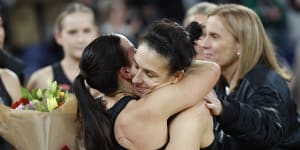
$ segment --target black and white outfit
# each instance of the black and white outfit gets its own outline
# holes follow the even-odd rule
[[[221,115],[216,118],[218,123],[216,127],[217,133],[217,137],[219,145],[219,149],[224,150],[267,150],[296,149],[300,149],[300,122],[297,120],[298,116],[295,102],[291,96],[288,86],[285,80],[278,75],[275,71],[263,63],[259,63],[241,80],[239,85],[234,92],[231,93],[227,92],[228,86],[224,81],[220,81],[215,88],[218,97],[221,101],[223,106],[223,111]]]

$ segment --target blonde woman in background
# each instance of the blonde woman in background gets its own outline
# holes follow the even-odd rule
[[[218,124],[218,139],[221,143],[219,149],[237,150],[258,149],[300,149],[300,124],[297,120],[296,104],[292,97],[287,83],[292,77],[279,64],[276,58],[273,46],[257,14],[252,10],[244,6],[233,4],[225,4],[219,6],[210,13],[206,25],[206,32],[201,46],[205,53],[204,58],[208,60],[214,61],[221,66],[221,78],[215,89],[217,96],[211,94],[207,98],[207,106],[217,118]]]
[[[47,80],[56,81],[63,87],[61,88],[68,90],[72,92],[71,86],[73,81],[75,77],[79,72],[78,65],[84,48],[93,40],[99,35],[97,27],[96,22],[95,16],[91,8],[79,3],[72,3],[59,15],[56,21],[55,28],[55,38],[58,44],[62,46],[64,51],[64,58],[59,62],[41,69],[33,73],[30,78],[26,86],[28,89],[43,88],[47,88]]]

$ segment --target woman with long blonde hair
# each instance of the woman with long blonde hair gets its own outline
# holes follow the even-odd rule
[[[217,96],[211,95],[207,96],[207,106],[217,118],[219,125],[219,133],[222,144],[221,149],[267,149],[280,148],[299,149],[300,143],[299,124],[297,120],[298,115],[296,111],[296,106],[290,93],[287,83],[292,77],[282,67],[277,60],[275,51],[271,42],[268,37],[260,20],[256,13],[250,9],[241,5],[231,4],[227,4],[219,6],[210,13],[206,25],[206,34],[201,46],[204,50],[205,59],[217,62],[221,67],[221,79],[215,88]]]

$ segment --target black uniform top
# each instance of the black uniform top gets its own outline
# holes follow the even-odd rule
[[[123,97],[112,107],[108,110],[107,109],[107,114],[110,122],[112,126],[112,130],[115,124],[116,119],[120,113],[126,106],[130,100],[134,99],[134,97],[129,96],[125,96]],[[115,138],[113,139],[114,145],[116,150],[125,150],[127,149],[123,147],[119,144],[118,143],[115,139]],[[114,136],[114,132],[113,130],[113,134]]]
[[[63,90],[67,90],[71,93],[73,93],[72,86],[72,82],[68,79],[63,70],[60,63],[56,63],[52,65],[53,73],[53,77],[54,81],[55,81],[61,86]]]
[[[129,96],[125,96],[120,100],[112,107],[107,111],[107,114],[109,119],[112,126],[113,128],[115,124],[115,121],[120,112],[124,109],[130,100],[135,99],[134,97]],[[215,139],[214,142],[207,147],[202,150],[217,150],[217,143]],[[122,147],[114,138],[114,143],[116,150],[126,150],[126,148]],[[167,142],[163,147],[158,150],[163,150],[167,144]],[[113,132],[114,134],[114,131]]]

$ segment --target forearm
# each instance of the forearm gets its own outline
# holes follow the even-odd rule
[[[184,99],[189,100],[191,100],[192,105],[188,106],[190,107],[193,106],[204,99],[204,98],[213,88],[218,80],[220,76],[220,66],[212,62],[196,60],[194,60],[190,68],[185,73],[183,81],[182,81],[184,90],[183,88],[181,91],[184,96]],[[193,98],[197,96],[197,99]],[[183,84],[186,83],[186,85]],[[187,82],[184,81],[186,80]]]
[[[193,60],[191,65],[187,70],[186,72],[189,74],[198,74],[200,71],[200,73],[204,71],[205,70],[209,71],[207,70],[214,72],[218,77],[220,74],[220,66],[217,64],[213,62],[209,61],[197,60]]]

